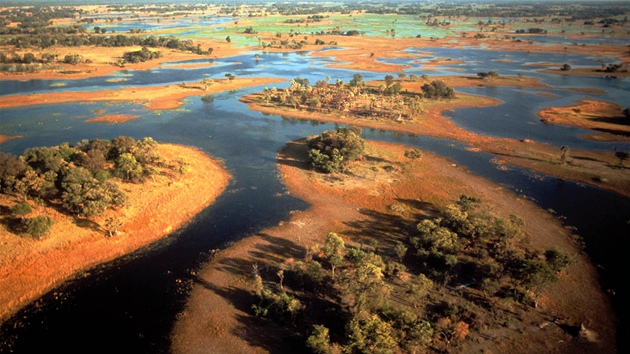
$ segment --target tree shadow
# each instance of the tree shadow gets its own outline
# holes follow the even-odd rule
[[[396,202],[397,201],[404,204],[413,209],[420,211],[422,213],[414,213],[416,222],[420,221],[425,218],[430,217],[435,217],[439,216],[440,210],[435,207],[432,203],[430,203],[415,199],[410,199],[396,198]]]
[[[88,219],[76,217],[74,218],[73,219],[73,223],[77,226],[81,228],[89,229],[96,232],[104,232],[104,231],[99,224],[95,222]]]
[[[368,209],[362,209],[358,211],[369,219],[345,222],[343,223],[353,229],[343,233],[353,238],[358,242],[363,243],[365,239],[374,239],[380,242],[384,242],[379,246],[385,246],[385,250],[391,248],[397,240],[406,239],[415,228],[416,221],[407,219],[399,215],[383,213]]]
[[[277,258],[277,262],[279,263],[288,258],[296,258],[303,257],[305,253],[305,248],[290,240],[283,238],[274,236],[264,233],[259,233],[255,235],[268,242],[266,244],[262,244],[255,247],[261,252],[250,252],[254,256],[258,255],[257,259],[263,259],[268,260],[270,257]]]
[[[392,163],[391,161],[380,157],[370,156],[372,155],[368,155],[364,156],[364,159],[369,162],[382,163]]]
[[[627,137],[630,136],[630,132],[625,131],[621,130],[613,129],[600,128],[596,128],[592,130],[594,130],[605,133],[609,133],[609,134]]]
[[[621,116],[617,116],[615,117],[596,117],[588,118],[587,120],[593,121],[595,122],[599,122],[624,126],[630,125],[629,124],[624,122],[625,118],[625,117]]]
[[[0,205],[0,215],[10,215],[12,214],[12,210],[8,206],[2,205]]]
[[[251,345],[261,348],[268,352],[279,353],[296,353],[304,350],[303,339],[298,338],[289,328],[285,328],[269,320],[263,319],[248,315],[236,315],[235,317],[238,323],[232,331],[232,334],[246,341]],[[256,303],[257,299],[254,293],[237,287],[220,287],[213,284],[200,277],[194,277],[193,281],[197,284],[223,298],[232,306],[239,311],[246,313],[252,313],[252,305]],[[251,262],[236,258],[229,258],[221,261],[222,268],[236,274],[242,274],[244,270],[251,269]]]
[[[280,164],[305,170],[310,170],[311,166],[308,160],[308,147],[306,143],[306,139],[300,139],[295,141],[290,141],[282,148],[278,154],[277,161]]]

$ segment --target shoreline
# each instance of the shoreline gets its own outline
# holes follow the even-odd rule
[[[94,221],[74,218],[47,208],[43,211],[56,221],[50,233],[41,240],[24,237],[0,230],[0,282],[0,321],[5,321],[25,306],[62,283],[79,275],[90,268],[128,254],[166,237],[183,226],[214,201],[227,187],[230,176],[219,161],[194,148],[169,144],[159,144],[159,150],[165,158],[183,158],[188,162],[187,171],[179,181],[167,176],[157,176],[154,181],[148,181],[142,184],[122,184],[123,188],[128,191],[130,205],[120,210],[107,210],[105,214]],[[124,223],[119,229],[120,235],[107,237],[99,225],[109,217],[116,217]],[[12,203],[11,198],[3,195],[2,204]]]
[[[4,96],[0,96],[0,109],[7,108],[16,108],[30,106],[76,102],[136,102],[151,110],[161,110],[176,109],[182,106],[185,98],[204,95],[273,83],[284,82],[284,79],[270,78],[237,78],[233,80],[223,79],[215,80],[204,90],[199,82],[191,83],[184,85],[171,85],[144,87],[131,87],[114,90],[90,91],[73,91]]]
[[[534,204],[454,164],[447,159],[427,152],[416,162],[403,167],[404,174],[393,177],[382,172],[380,178],[364,179],[365,186],[349,186],[345,177],[336,183],[311,171],[304,159],[307,151],[302,140],[289,142],[279,153],[278,165],[283,183],[288,187],[290,193],[310,203],[309,209],[293,213],[289,220],[250,236],[219,252],[197,273],[194,286],[184,311],[180,314],[172,332],[173,353],[203,353],[204,348],[211,347],[222,353],[273,353],[281,350],[282,340],[290,333],[273,322],[257,320],[251,313],[252,289],[251,270],[254,263],[261,269],[273,270],[303,259],[308,247],[323,242],[328,232],[336,232],[350,244],[357,246],[365,242],[353,225],[372,225],[374,215],[402,217],[389,206],[403,200],[412,200],[436,207],[441,207],[455,199],[460,192],[479,196],[502,214],[517,214],[525,220],[525,230],[535,248],[554,247],[575,255],[576,262],[558,284],[554,285],[541,302],[541,311],[571,318],[571,322],[589,319],[589,324],[601,337],[603,347],[614,346],[615,329],[611,327],[614,318],[608,300],[599,287],[597,271],[555,218]],[[550,328],[544,331],[528,329],[533,323],[527,323],[517,336],[509,336],[509,341],[473,343],[468,340],[470,350],[491,347],[493,352],[506,353],[527,348],[535,342],[539,349],[549,345],[561,347],[577,345],[565,335]],[[405,145],[369,141],[368,145],[384,151],[390,161],[401,161]],[[416,210],[410,210],[406,218],[413,220]]]

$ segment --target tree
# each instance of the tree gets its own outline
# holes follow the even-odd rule
[[[359,128],[338,127],[333,131],[325,131],[319,136],[311,139],[308,143],[310,150],[309,154],[312,166],[324,172],[334,172],[342,168],[349,162],[355,160],[361,156],[365,147],[365,141],[359,136],[363,130]]]
[[[568,156],[570,152],[570,150],[569,146],[565,145],[561,147],[561,154],[560,161],[563,165],[564,164],[566,159]]]
[[[337,235],[336,233],[330,232],[327,236],[326,242],[324,244],[321,249],[326,259],[331,267],[332,278],[335,279],[335,269],[343,264],[344,260],[343,258],[345,251],[345,244],[342,238]]]
[[[454,90],[446,85],[443,80],[435,80],[430,83],[431,84],[427,83],[422,86],[422,90],[426,98],[431,98],[435,99],[440,98],[447,98],[449,99],[454,97]]]
[[[552,283],[558,280],[551,267],[547,263],[536,260],[522,259],[517,259],[512,266],[511,270],[514,277],[519,283],[530,291],[531,291],[534,296],[534,306],[537,307],[540,296],[545,289]]]
[[[43,235],[47,234],[54,223],[53,219],[47,216],[41,215],[34,218],[27,220],[26,225],[27,223],[27,230],[26,232],[35,238],[40,239]]]
[[[408,247],[403,244],[402,242],[398,241],[395,246],[394,249],[395,252],[398,257],[400,262],[402,262],[403,259],[407,252],[408,248]]]
[[[351,320],[347,327],[349,343],[348,344],[349,352],[358,353],[374,354],[385,353],[391,353],[392,349],[396,347],[396,342],[393,336],[393,330],[391,325],[387,322],[382,320],[378,315],[361,312]]]
[[[121,220],[115,217],[110,217],[106,219],[105,224],[105,229],[108,233],[109,237],[113,237],[113,235],[118,234],[118,228],[123,224]]]
[[[353,79],[349,82],[349,85],[352,87],[362,86],[363,84],[363,77],[362,75],[357,73],[353,75]]]
[[[229,36],[227,36],[225,40],[226,40],[227,43],[231,43],[231,37]]]
[[[394,78],[392,75],[386,75],[384,80],[387,88],[391,86],[393,84]]]
[[[24,220],[24,216],[31,213],[33,211],[32,210],[29,203],[25,202],[21,202],[16,204],[11,208],[11,210],[13,215],[20,217],[21,220]]]
[[[125,179],[129,181],[138,180],[142,176],[143,172],[143,168],[137,161],[133,154],[129,153],[123,153],[116,159],[115,164],[115,171]]]
[[[61,182],[62,192],[61,198],[64,208],[71,213],[82,216],[89,217],[100,215],[110,206],[123,206],[127,201],[127,197],[120,191],[116,185],[108,181],[104,182],[100,182],[94,178],[88,170],[82,167],[75,167],[68,170]]]
[[[414,149],[412,150],[407,150],[404,152],[404,156],[414,161],[417,159],[422,157],[422,151],[419,149]]]
[[[623,165],[623,161],[624,161],[630,158],[630,153],[628,152],[620,151],[616,151],[615,154],[615,158],[616,156],[619,160],[619,165]]]
[[[329,333],[329,329],[322,325],[314,325],[310,336],[307,338],[306,343],[307,348],[316,354],[327,354],[331,353],[331,346]]]

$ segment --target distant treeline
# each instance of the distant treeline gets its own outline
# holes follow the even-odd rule
[[[58,46],[73,47],[84,46],[115,47],[138,46],[157,48],[161,47],[186,51],[190,51],[197,54],[209,54],[210,50],[203,50],[199,45],[195,45],[192,40],[181,40],[172,36],[168,37],[159,37],[151,36],[147,37],[118,35],[112,36],[84,35],[44,34],[37,36],[16,36],[4,39],[0,39],[0,45],[11,45],[20,48],[37,47],[42,49],[57,45]]]

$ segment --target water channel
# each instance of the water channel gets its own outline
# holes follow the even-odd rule
[[[122,135],[138,138],[150,136],[159,141],[194,146],[211,155],[222,159],[234,178],[227,190],[216,202],[194,218],[190,224],[170,237],[132,254],[95,268],[45,295],[41,299],[25,308],[0,327],[0,335],[6,342],[0,352],[31,353],[54,349],[70,352],[94,350],[145,353],[168,353],[171,327],[185,303],[192,273],[209,258],[210,251],[288,219],[291,211],[308,209],[307,203],[284,193],[286,189],[278,179],[275,161],[277,151],[288,141],[333,129],[335,125],[312,121],[301,121],[249,110],[237,100],[245,94],[264,89],[256,87],[217,94],[213,103],[206,104],[195,98],[188,99],[182,108],[171,111],[148,111],[139,105],[130,103],[105,103],[44,105],[0,110],[0,134],[24,136],[0,145],[0,151],[18,154],[32,146],[48,146],[94,138],[107,139]],[[571,61],[572,65],[599,65],[610,58],[532,53],[495,52],[472,49],[431,49],[436,57],[462,58],[469,63],[457,66],[458,73],[475,74],[480,71],[497,70],[500,74],[513,75],[519,72],[538,77],[553,88],[546,90],[530,90],[503,88],[469,88],[460,91],[494,97],[504,102],[499,106],[480,109],[463,109],[448,113],[449,117],[466,128],[484,134],[537,140],[557,146],[568,144],[573,148],[611,150],[616,147],[629,150],[628,144],[594,143],[579,138],[584,130],[567,127],[543,125],[534,114],[542,107],[571,104],[575,99],[594,98],[621,104],[630,89],[629,80],[565,77],[538,73],[531,63]],[[630,200],[599,189],[534,173],[520,168],[498,169],[492,155],[467,150],[464,144],[452,141],[377,130],[364,129],[364,138],[402,143],[445,156],[468,169],[534,201],[543,208],[552,210],[585,239],[588,253],[601,270],[602,288],[616,290],[618,300],[626,297],[620,278],[625,240],[630,233]],[[305,77],[312,83],[327,77],[348,81],[358,72],[367,80],[382,79],[386,74],[325,68],[331,59],[311,56],[307,53],[279,54],[260,53],[260,62],[251,54],[215,60],[212,66],[195,69],[182,69],[172,65],[148,71],[126,71],[106,77],[77,80],[0,81],[0,95],[24,94],[57,90],[94,90],[169,84],[196,81],[204,77],[223,78],[226,72],[238,77],[261,76],[286,78]],[[135,114],[141,118],[117,125],[86,123],[102,109],[108,114]],[[619,337],[627,333],[628,312],[615,303],[620,318]],[[419,60],[399,60],[412,67],[405,72],[421,75],[420,62],[432,59],[430,55]],[[605,90],[606,94],[592,95],[571,91],[570,87],[591,87]],[[452,67],[445,66],[428,75],[452,74]],[[553,92],[557,96],[552,98],[536,95],[541,91]],[[494,58],[518,58],[508,63],[498,62]]]

